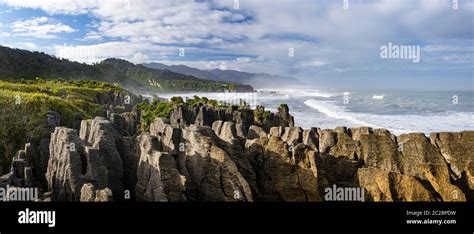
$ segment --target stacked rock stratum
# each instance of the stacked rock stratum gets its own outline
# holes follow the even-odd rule
[[[325,190],[334,186],[345,188],[359,187],[364,189],[364,201],[474,201],[474,131],[432,133],[429,137],[421,133],[412,133],[395,136],[385,129],[373,129],[368,127],[324,129],[317,128],[303,129],[296,126],[287,106],[283,105],[275,112],[263,119],[255,117],[252,109],[218,108],[202,104],[191,106],[175,106],[169,119],[156,118],[147,131],[140,129],[140,112],[136,110],[119,114],[110,112],[106,116],[82,121],[78,130],[55,126],[50,138],[42,141],[40,145],[27,144],[13,160],[11,171],[0,178],[1,186],[29,187],[36,186],[42,190],[41,201],[111,201],[124,200],[172,202],[197,201],[267,201],[308,202],[325,200]],[[60,118],[51,114],[50,119]]]

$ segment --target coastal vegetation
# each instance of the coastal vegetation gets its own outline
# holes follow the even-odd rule
[[[97,81],[85,80],[76,80],[72,81],[62,80],[46,80],[42,78],[37,78],[33,80],[18,80],[14,81],[4,80],[0,80],[0,153],[4,158],[3,167],[9,166],[10,162],[16,151],[22,147],[26,142],[35,142],[43,138],[48,138],[52,129],[48,129],[47,116],[55,113],[59,116],[57,120],[61,126],[75,127],[81,119],[85,119],[103,115],[104,107],[100,101],[115,95],[124,95],[129,94],[119,86]]]

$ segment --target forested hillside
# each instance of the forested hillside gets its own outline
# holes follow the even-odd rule
[[[148,92],[159,91],[204,91],[209,92],[226,91],[253,91],[252,86],[231,83],[199,79],[192,76],[175,73],[168,70],[154,69],[148,68],[141,65],[136,65],[124,60],[111,58],[92,65],[85,64],[57,58],[41,52],[32,52],[25,50],[16,49],[0,46],[0,79],[19,80],[32,80],[38,77],[49,79],[81,80],[83,79],[94,80],[111,83],[117,83],[129,90],[137,92],[148,91]]]

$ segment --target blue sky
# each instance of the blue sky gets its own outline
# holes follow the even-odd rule
[[[39,51],[81,62],[94,63],[109,57],[123,58],[135,63],[158,62],[169,64],[183,64],[203,69],[232,69],[251,72],[262,72],[295,77],[315,85],[403,87],[460,88],[474,89],[473,79],[474,25],[474,0],[459,0],[456,7],[453,0],[347,0],[348,6],[345,1],[315,0],[238,0],[189,1],[183,0],[46,0],[40,1],[0,0],[0,44],[12,47]],[[380,47],[390,42],[396,45],[420,46],[420,62],[414,63],[410,59],[385,60],[380,58]],[[294,52],[294,56],[289,56],[290,49]],[[184,48],[184,56],[179,55]]]

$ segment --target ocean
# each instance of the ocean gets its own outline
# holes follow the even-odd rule
[[[176,93],[156,94],[161,97],[168,98],[174,96],[191,97],[195,95],[226,102],[236,103],[238,99],[245,99],[253,108],[257,105],[264,105],[267,110],[276,111],[278,106],[283,103],[289,105],[290,113],[295,117],[295,124],[303,128],[318,127],[323,129],[341,126],[351,127],[366,126],[377,128],[385,128],[397,135],[409,132],[421,132],[427,134],[432,132],[474,130],[474,91],[426,91],[404,90],[380,90],[374,91],[352,90],[338,90],[332,89],[328,90],[312,89],[263,89],[253,93]]]

